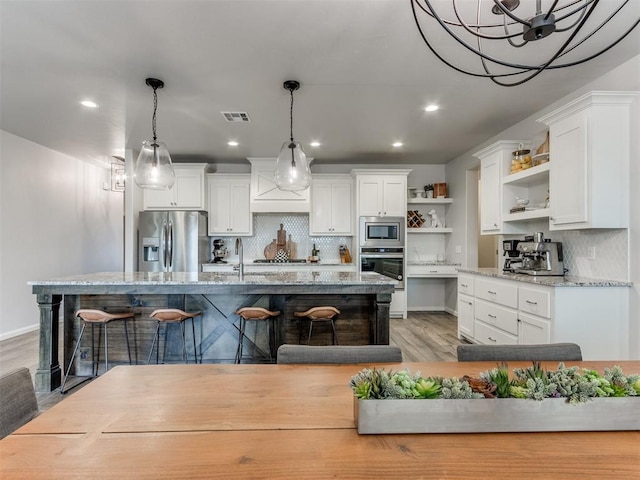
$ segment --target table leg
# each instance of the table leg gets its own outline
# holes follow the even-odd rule
[[[35,387],[37,392],[49,392],[54,390],[61,385],[61,369],[59,363],[58,353],[59,331],[59,310],[62,299],[62,295],[43,294],[38,294],[37,298],[40,314],[39,362],[38,369],[35,374]]]

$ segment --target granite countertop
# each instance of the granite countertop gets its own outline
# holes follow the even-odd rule
[[[387,277],[373,272],[285,272],[263,273],[246,273],[241,281],[237,273],[199,272],[106,272],[69,276],[39,281],[29,281],[28,284],[32,286],[85,285],[112,285],[116,286],[139,285],[287,285],[323,284],[328,285],[393,285],[394,282]]]
[[[338,260],[333,261],[305,262],[256,262],[249,260],[244,263],[245,268],[257,266],[262,267],[273,267],[292,266],[306,268],[304,267],[325,266],[354,266],[356,263],[343,263]],[[218,263],[210,262],[201,265],[214,266],[238,266],[237,262]]]
[[[458,268],[459,273],[468,273],[497,278],[499,278],[546,286],[559,287],[630,287],[634,284],[631,282],[591,278],[567,275],[563,276],[534,276],[525,274],[509,273],[505,273],[495,268]]]
[[[410,260],[412,261],[407,261],[407,265],[420,265],[441,266],[461,266],[461,263],[457,263],[444,261],[422,261]]]

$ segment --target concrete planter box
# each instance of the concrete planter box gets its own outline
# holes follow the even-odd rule
[[[484,399],[430,400],[426,399],[410,400],[359,400],[354,397],[354,419],[359,434],[448,433],[513,432],[590,431],[640,430],[640,397],[595,398],[586,403],[571,405],[563,398],[538,401],[522,399]]]

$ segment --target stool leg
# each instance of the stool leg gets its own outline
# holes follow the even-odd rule
[[[108,345],[107,326],[107,322],[105,322],[104,325],[104,329],[105,349],[105,374],[108,370]]]
[[[331,324],[333,332],[334,345],[338,345],[337,335],[335,326],[334,319],[331,319]]]
[[[91,346],[91,350],[92,372],[91,370],[92,375],[97,376],[98,372],[97,366],[99,361],[99,347],[97,357],[95,351],[95,337],[94,333],[95,329],[95,324],[91,322],[91,337],[92,341]],[[98,340],[98,345],[100,342],[100,337]]]
[[[129,339],[127,325],[127,319],[123,319],[124,321],[124,329],[126,341],[128,352],[129,364],[132,365],[132,359],[131,355]]]
[[[159,330],[160,324],[161,323],[157,322],[156,330],[155,330],[153,339],[151,347],[148,358],[147,364],[150,364],[151,357],[153,352],[156,341],[159,337]],[[158,357],[155,362],[158,363]],[[159,350],[159,349],[160,348],[156,349]]]
[[[310,345],[310,342],[312,334],[313,326],[313,321],[311,318],[309,321],[309,328],[307,345]]]
[[[183,361],[186,365],[187,361],[186,342],[186,334],[185,329],[184,320],[180,322],[183,344]]]
[[[240,318],[239,341],[237,349],[235,363],[240,365],[241,361],[243,348],[243,342],[245,334],[244,335],[246,323],[245,318],[241,317]]]
[[[64,387],[68,378],[70,370],[72,366],[83,335],[85,330],[86,324],[84,321],[83,324],[80,335],[77,341],[68,366],[61,387],[61,394],[65,393]]]
[[[195,364],[199,363],[198,361],[198,357],[196,345],[195,326],[195,318],[191,318],[192,328],[193,339],[194,355],[194,362]],[[201,359],[200,362],[201,364]]]

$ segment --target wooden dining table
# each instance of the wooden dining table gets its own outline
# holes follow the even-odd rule
[[[360,435],[355,428],[350,378],[366,365],[204,365],[183,365],[118,366],[77,391],[0,442],[0,479],[133,479],[368,478],[527,479],[570,478],[580,479],[640,478],[640,431],[513,433]],[[393,370],[406,368],[426,376],[472,376],[496,366],[494,362],[389,363],[380,367]],[[617,363],[627,373],[640,373],[640,361],[602,362],[569,362],[601,371]],[[528,366],[522,362],[510,362],[509,368]],[[558,363],[544,362],[544,367],[555,368]]]

